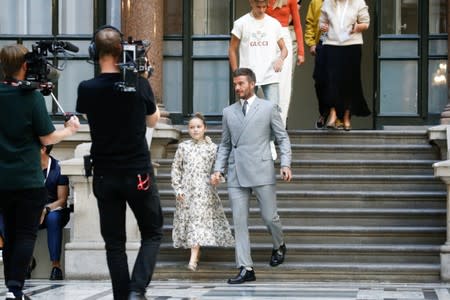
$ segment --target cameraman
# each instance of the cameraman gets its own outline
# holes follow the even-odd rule
[[[162,237],[162,229],[163,221],[158,190],[155,181],[148,145],[145,138],[146,126],[154,127],[159,120],[160,114],[149,83],[147,79],[137,76],[136,92],[123,92],[116,85],[122,81],[119,65],[122,53],[122,35],[119,30],[109,26],[104,26],[95,31],[90,50],[92,58],[99,63],[101,73],[97,77],[80,83],[78,88],[77,111],[86,115],[89,123],[92,142],[91,153],[94,168],[93,191],[96,197],[100,218],[100,230],[105,243],[107,261],[112,283],[114,300],[131,299],[146,299],[145,293],[152,276]],[[126,243],[125,216],[127,203],[135,215],[141,236],[141,244],[130,279],[126,253]]]
[[[3,252],[3,258],[5,283],[9,291],[6,295],[6,299],[29,299],[22,291],[24,283],[26,270],[31,259],[38,229],[41,213],[47,200],[47,194],[44,184],[44,177],[41,169],[40,154],[41,145],[54,144],[76,133],[80,126],[78,118],[74,116],[65,123],[65,128],[56,131],[48,114],[43,96],[39,91],[20,88],[20,81],[25,79],[27,68],[25,55],[29,52],[24,46],[17,44],[6,46],[0,50],[0,59],[5,79],[0,84],[0,207],[4,214],[5,228],[5,244]]]

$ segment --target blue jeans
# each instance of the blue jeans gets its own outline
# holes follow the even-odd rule
[[[37,234],[41,214],[44,206],[47,200],[47,190],[44,187],[40,188],[17,190],[0,190],[0,207],[2,211],[4,219],[4,225],[5,243],[3,251],[3,258],[5,283],[10,291],[18,291],[22,290],[24,284],[26,272],[32,256]]]
[[[260,85],[259,87],[262,89],[264,95],[264,99],[268,100],[278,105],[279,105],[279,84],[277,83],[273,83],[271,84]],[[256,86],[255,87],[255,94],[257,91],[258,86]]]
[[[39,229],[43,229],[47,228],[47,243],[49,251],[51,262],[60,261],[61,254],[62,238],[62,234],[64,226],[68,223],[70,217],[70,213],[69,209],[65,208],[61,210],[53,211],[48,213],[43,222],[39,227]]]
[[[130,291],[144,293],[152,277],[162,237],[163,218],[160,203],[160,199],[153,172],[150,176],[150,186],[147,190],[139,189],[137,175],[94,175],[93,184],[93,192],[97,199],[100,218],[100,230],[105,243],[107,261],[112,283],[114,300],[126,300]],[[134,214],[141,234],[141,244],[130,279],[126,251],[126,245],[125,216],[127,203]],[[147,174],[142,174],[145,179]]]

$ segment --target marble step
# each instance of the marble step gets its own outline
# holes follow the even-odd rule
[[[296,159],[292,161],[291,167],[293,174],[314,174],[347,175],[351,174],[358,175],[381,175],[385,174],[398,175],[432,175],[434,171],[432,165],[438,160],[424,160],[412,159],[408,160],[404,159],[393,160],[382,159],[378,160],[370,159],[360,159],[362,160],[353,159],[343,160],[329,159],[314,160]],[[153,161],[159,164],[157,171],[158,174],[170,174],[173,160],[171,159],[158,159]],[[274,165],[277,170],[281,167],[278,159]]]
[[[287,244],[286,264],[307,262],[314,263],[331,263],[335,262],[346,263],[368,263],[372,262],[383,263],[415,263],[420,261],[422,263],[439,263],[440,245],[390,245],[376,244],[360,245],[338,244]],[[233,262],[235,258],[235,251],[234,247],[202,247],[200,259],[201,263],[222,263]],[[190,249],[176,248],[170,243],[165,243],[161,245],[159,257],[158,258],[160,262],[176,262],[187,263],[190,256]],[[268,262],[271,254],[272,244],[253,243],[252,246],[252,258],[255,263],[261,263]]]
[[[269,282],[273,283],[295,281],[303,280],[308,281],[367,281],[390,282],[440,282],[440,263],[376,263],[324,263],[304,262],[302,263],[295,263],[283,264],[275,268],[271,267],[266,263],[258,263],[254,264],[257,282]],[[180,279],[192,281],[200,281],[204,280],[213,281],[221,281],[225,282],[228,278],[233,277],[238,273],[234,262],[224,263],[202,263],[196,273],[186,269],[185,264],[177,262],[158,262],[153,279],[158,280],[175,280]]]
[[[426,144],[411,145],[393,144],[382,145],[378,144],[291,144],[292,155],[292,159],[299,160],[328,160],[326,159],[347,160],[384,160],[391,159],[398,160],[403,159],[410,160],[414,159],[425,160],[437,160],[439,157],[438,152],[433,146]],[[170,144],[166,150],[166,158],[173,158],[177,148],[177,144]]]
[[[428,134],[426,130],[406,130],[402,131],[392,130],[354,130],[349,132],[330,130],[287,130],[292,144],[308,143],[319,144],[428,144]],[[221,127],[217,128],[208,128],[206,135],[210,137],[215,143],[219,144],[221,139]],[[190,139],[187,130],[185,127],[181,127],[181,140]]]
[[[446,209],[446,190],[436,191],[337,191],[315,190],[295,190],[283,191],[277,190],[277,206],[280,208],[338,208],[391,208],[408,209],[412,208],[421,209]],[[163,207],[174,207],[175,203],[175,197],[172,189],[160,189],[161,203]],[[230,207],[227,189],[223,186],[218,189],[218,192],[224,207]],[[250,202],[250,207],[257,207],[256,197],[252,196]]]
[[[445,190],[445,185],[441,180],[433,175],[324,175],[320,174],[310,175],[298,175],[294,174],[292,178],[291,182],[284,182],[277,174],[277,189],[281,191],[320,190],[325,191],[416,191],[441,191]],[[159,174],[157,177],[157,184],[160,189],[171,189],[171,178],[170,174]]]
[[[329,226],[283,226],[283,231],[286,241],[290,244],[344,244],[384,244],[401,245],[406,244],[411,245],[415,244],[430,245],[444,245],[446,238],[446,226],[384,226],[384,223],[377,226],[354,226],[350,225],[342,226],[337,226],[333,225]],[[250,239],[252,243],[271,243],[271,239],[266,227],[262,225],[249,225]],[[165,223],[163,229],[164,233],[163,242],[172,243],[172,224]]]
[[[445,226],[446,222],[446,209],[395,209],[373,208],[363,209],[365,208],[351,208],[347,209],[337,208],[291,208],[279,208],[278,213],[281,219],[283,225],[288,226],[374,226],[381,224],[385,226]],[[260,215],[260,208],[249,208],[249,225],[264,225]],[[173,206],[163,208],[165,224],[172,224],[175,208]],[[225,214],[232,224],[232,213],[230,207],[224,207]]]

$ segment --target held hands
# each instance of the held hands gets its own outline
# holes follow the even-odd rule
[[[288,167],[282,167],[280,170],[280,174],[282,179],[287,182],[290,182],[292,178],[292,173],[290,168]]]
[[[211,175],[210,180],[210,184],[214,186],[217,186],[220,182],[221,184],[222,179],[221,179],[222,177],[221,172],[215,172]]]

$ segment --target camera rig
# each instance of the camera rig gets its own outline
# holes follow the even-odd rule
[[[138,82],[138,76],[144,76],[145,74],[148,79],[152,74],[153,68],[148,61],[147,57],[147,53],[149,49],[150,42],[146,40],[133,40],[132,37],[128,37],[128,41],[122,43],[122,62],[118,64],[121,71],[122,81],[116,83],[116,88],[123,92],[135,92]]]
[[[67,56],[67,51],[73,52],[77,52],[79,51],[78,47],[67,41],[49,40],[41,40],[32,45],[32,50],[25,55],[25,59],[27,64],[27,72],[24,81],[20,82],[20,85],[24,88],[35,89],[39,89],[43,95],[50,95],[52,91],[53,87],[59,76],[59,71],[63,71],[65,67],[65,63],[61,66],[54,65],[47,60],[48,52],[52,53],[54,57],[60,53]]]

